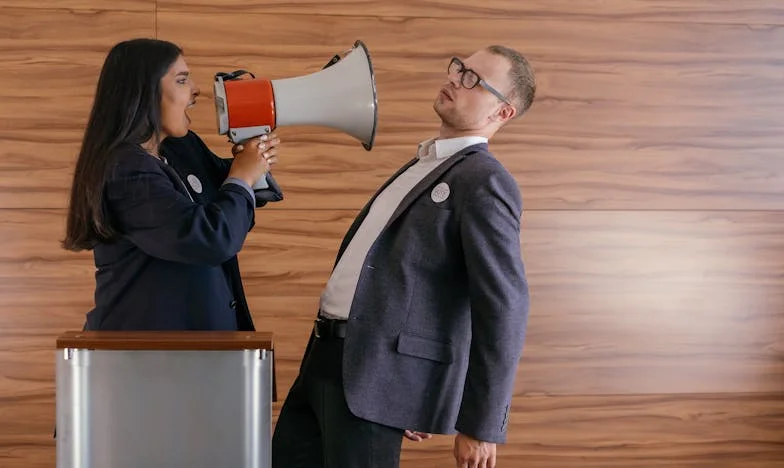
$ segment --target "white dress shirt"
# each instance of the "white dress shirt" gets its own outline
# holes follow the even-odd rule
[[[418,161],[401,174],[380,193],[371,206],[366,217],[356,232],[330,277],[320,299],[321,315],[330,318],[347,319],[349,314],[362,268],[369,250],[396,209],[407,194],[433,170],[457,152],[471,145],[488,142],[487,138],[474,136],[446,139],[429,139],[419,144],[417,153]]]

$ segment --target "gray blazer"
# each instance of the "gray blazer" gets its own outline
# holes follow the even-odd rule
[[[460,432],[483,441],[505,443],[514,380],[524,342],[529,306],[529,294],[520,248],[521,195],[513,176],[489,153],[487,144],[476,144],[458,152],[434,170],[405,197],[367,255],[350,311],[343,361],[344,392],[351,412],[359,417],[397,428],[444,434]],[[362,222],[376,196],[399,174],[416,162],[414,158],[385,183],[362,210],[347,233],[338,252],[338,260]]]

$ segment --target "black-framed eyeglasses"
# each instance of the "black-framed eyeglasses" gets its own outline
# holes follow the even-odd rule
[[[473,70],[465,67],[464,63],[458,57],[452,57],[448,67],[448,74],[450,75],[455,74],[460,76],[460,81],[462,88],[471,89],[479,85],[481,86],[505,103],[511,105],[510,100],[500,92],[485,81]]]

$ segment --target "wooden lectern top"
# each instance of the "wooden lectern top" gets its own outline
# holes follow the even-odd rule
[[[58,336],[56,343],[57,349],[72,348],[104,350],[218,350],[273,349],[272,332],[206,331],[69,331]]]

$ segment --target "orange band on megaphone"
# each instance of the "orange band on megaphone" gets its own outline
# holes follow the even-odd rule
[[[274,94],[271,81],[263,79],[243,79],[241,80],[232,80],[224,82],[229,122],[229,128],[241,128],[263,126],[269,126],[274,130],[276,121]]]

